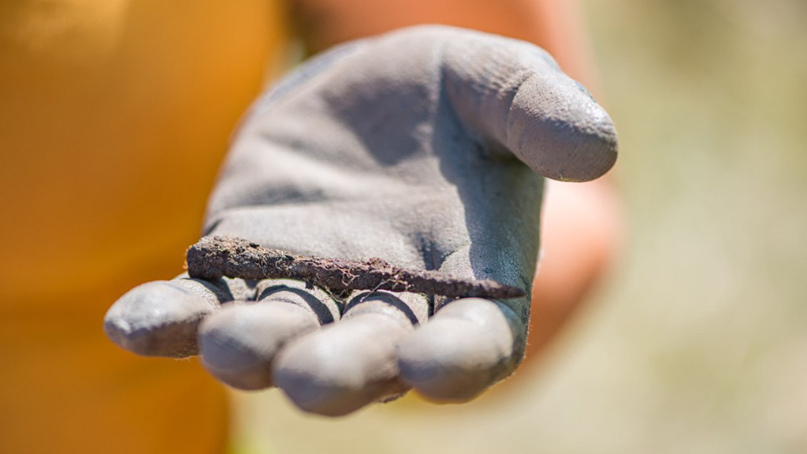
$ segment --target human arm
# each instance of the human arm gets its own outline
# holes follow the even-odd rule
[[[491,279],[529,289],[536,261],[542,176],[575,181],[597,178],[611,167],[616,157],[616,136],[609,118],[580,86],[565,76],[546,53],[528,43],[452,28],[428,27],[411,29],[341,47],[311,61],[256,104],[238,135],[210,204],[205,234],[231,234],[266,246],[292,252],[353,259],[380,257],[399,266],[434,269],[464,277]],[[277,385],[302,409],[330,415],[343,414],[413,387],[434,400],[467,401],[512,372],[524,356],[530,298],[495,301],[472,299],[433,301],[416,294],[372,294],[341,302],[320,291],[289,282],[202,281],[182,279],[145,284],[121,298],[107,313],[106,331],[119,345],[141,354],[180,357],[200,353],[207,368],[222,381],[245,390]]]

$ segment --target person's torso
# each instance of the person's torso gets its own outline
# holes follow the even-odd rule
[[[217,1],[107,0],[27,0],[0,3],[0,211],[0,355],[4,371],[0,384],[0,404],[11,418],[0,419],[0,452],[40,452],[51,446],[58,452],[122,452],[155,452],[158,447],[176,452],[202,445],[215,450],[225,428],[221,389],[204,377],[196,363],[137,358],[114,347],[102,334],[102,316],[109,305],[128,289],[150,279],[167,279],[181,272],[183,250],[198,238],[205,201],[235,124],[261,86],[271,56],[277,56],[286,36],[277,4],[260,0]]]

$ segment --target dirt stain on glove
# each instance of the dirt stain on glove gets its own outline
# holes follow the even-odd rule
[[[452,298],[474,297],[492,299],[507,299],[525,296],[525,290],[490,280],[480,280],[457,278],[441,272],[399,268],[379,258],[372,258],[366,261],[359,261],[296,255],[283,251],[263,248],[259,244],[235,237],[214,236],[203,238],[188,249],[186,258],[189,277],[211,280],[224,276],[249,280],[270,279],[298,279],[325,289],[339,296],[345,296],[354,290],[382,290],[440,295]]]

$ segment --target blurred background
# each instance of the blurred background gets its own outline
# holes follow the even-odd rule
[[[621,155],[615,173],[624,198],[629,233],[623,255],[612,274],[542,360],[518,372],[515,378],[472,403],[459,406],[433,406],[412,396],[338,420],[307,416],[292,408],[280,393],[237,394],[236,451],[240,453],[366,452],[561,453],[807,453],[807,210],[805,206],[807,186],[807,3],[800,0],[644,0],[583,0],[583,4],[606,105],[620,131]]]

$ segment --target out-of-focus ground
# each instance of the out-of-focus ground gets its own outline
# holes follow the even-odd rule
[[[564,453],[807,453],[807,26],[807,3],[800,0],[585,0],[584,5],[607,106],[620,132],[621,154],[616,172],[625,200],[629,234],[623,257],[610,278],[539,365],[521,371],[512,386],[501,386],[472,403],[460,406],[434,406],[413,398],[367,409],[353,416],[336,420],[306,416],[293,409],[278,391],[238,396],[237,449],[246,453]]]

